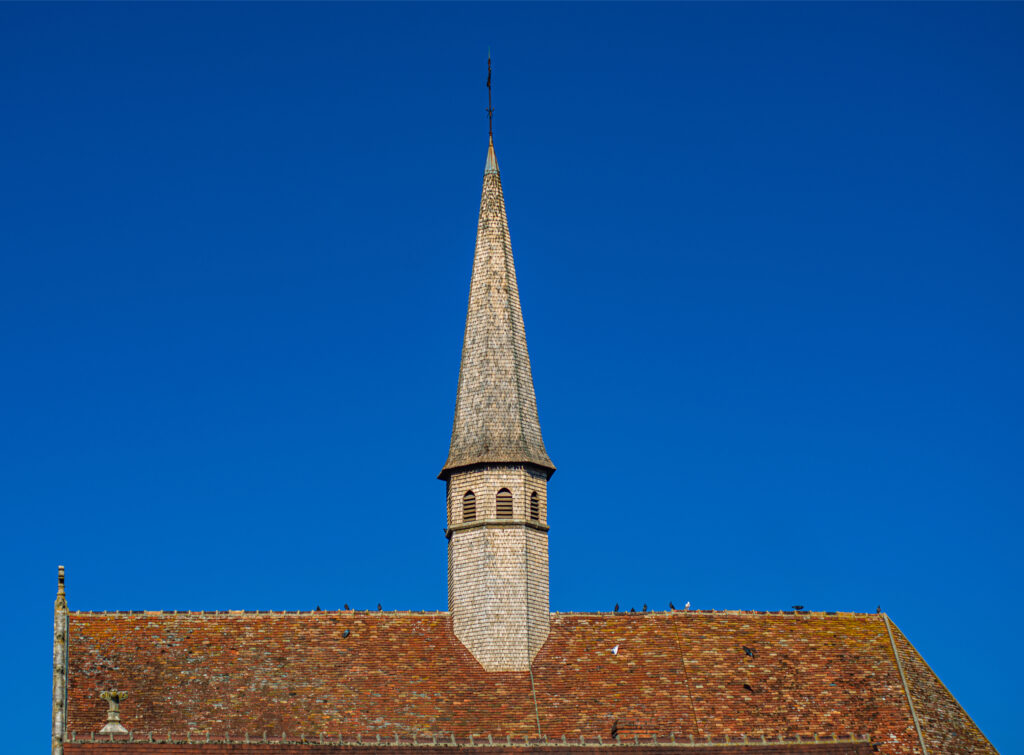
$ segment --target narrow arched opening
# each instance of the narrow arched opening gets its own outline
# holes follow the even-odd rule
[[[507,488],[503,488],[497,492],[496,503],[496,516],[500,519],[509,519],[513,518],[513,498],[511,493]]]

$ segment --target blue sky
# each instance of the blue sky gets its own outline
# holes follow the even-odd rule
[[[1019,714],[1022,470],[1024,118],[1024,4],[547,5],[1,4],[0,17],[0,498],[3,502],[7,669],[0,715],[46,740],[55,565],[66,564],[72,609],[372,607],[445,608],[444,484],[434,479],[447,455],[486,142],[486,51],[494,52],[495,130],[545,441],[558,469],[550,488],[552,608],[559,611],[691,602],[700,608],[870,610],[882,605],[1002,752],[1024,750]]]

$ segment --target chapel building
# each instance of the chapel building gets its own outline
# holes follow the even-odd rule
[[[832,755],[879,752],[894,755],[970,755],[997,752],[891,619],[883,613],[678,610],[647,612],[550,612],[548,563],[548,483],[555,470],[541,434],[498,163],[492,140],[488,145],[450,450],[439,476],[446,484],[448,611],[431,612],[339,610],[311,611],[70,611],[61,566],[54,618],[52,755],[180,755],[481,751],[487,753],[716,753],[720,755]]]

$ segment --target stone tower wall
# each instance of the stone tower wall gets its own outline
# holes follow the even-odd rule
[[[449,607],[455,634],[487,671],[526,671],[548,636],[550,618],[548,556],[546,474],[524,466],[480,468],[454,473],[448,481],[448,508],[450,535],[448,550],[448,581]],[[496,519],[495,503],[497,491],[507,487],[513,496],[513,519]],[[474,522],[462,522],[462,499],[468,489],[476,495],[477,514]],[[540,499],[540,521],[529,520],[529,500],[532,492],[537,492]]]

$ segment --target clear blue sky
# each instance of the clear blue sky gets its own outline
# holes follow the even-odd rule
[[[485,52],[494,52],[495,130],[545,441],[558,469],[550,489],[552,607],[558,611],[677,603],[712,608],[874,611],[881,603],[1002,752],[1022,751],[1021,565],[1024,181],[1024,4],[439,5],[0,5],[0,491],[5,519],[2,718],[44,748],[49,725],[50,648],[56,564],[66,563],[72,609],[303,609],[338,606],[441,609],[447,605],[443,484],[436,480],[449,440],[486,142]]]

